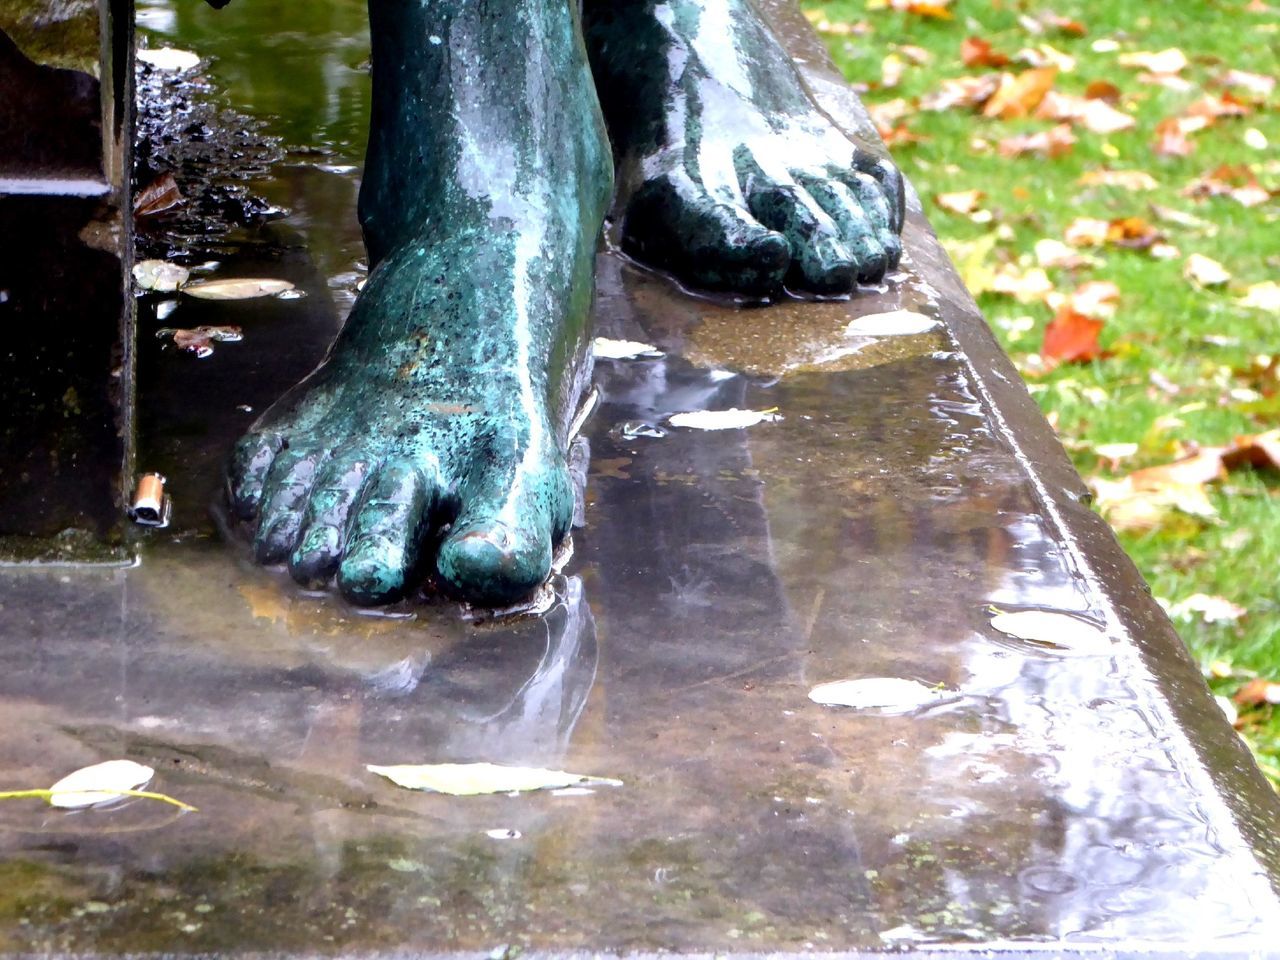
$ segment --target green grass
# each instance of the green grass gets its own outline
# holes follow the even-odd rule
[[[1077,126],[1075,150],[1065,156],[1004,158],[993,147],[1003,138],[1052,126],[1047,120],[989,120],[967,109],[911,113],[905,123],[928,141],[895,147],[893,156],[915,185],[939,234],[954,247],[997,231],[995,262],[1029,258],[1037,239],[1059,238],[1074,218],[1139,216],[1154,221],[1151,203],[1207,220],[1207,229],[1156,223],[1183,256],[1167,261],[1122,248],[1093,249],[1101,264],[1076,273],[1048,271],[1063,292],[1086,280],[1112,280],[1122,291],[1118,310],[1101,335],[1111,357],[1030,378],[1032,392],[1053,420],[1083,476],[1113,476],[1091,448],[1104,443],[1137,442],[1140,452],[1119,465],[1119,474],[1174,459],[1181,443],[1218,444],[1280,426],[1280,401],[1250,405],[1230,391],[1257,385],[1237,374],[1258,356],[1280,353],[1280,317],[1235,303],[1246,285],[1280,277],[1280,198],[1249,209],[1228,198],[1196,200],[1181,195],[1187,183],[1223,164],[1249,164],[1265,188],[1280,188],[1280,91],[1246,118],[1226,118],[1190,137],[1196,149],[1187,157],[1160,157],[1153,151],[1155,125],[1207,93],[1221,94],[1212,81],[1228,69],[1280,75],[1280,36],[1275,12],[1250,12],[1244,0],[1153,5],[1133,0],[1059,0],[1052,10],[1087,26],[1083,38],[1052,31],[1033,37],[1017,16],[1046,8],[996,0],[956,0],[951,21],[889,10],[868,10],[864,0],[805,0],[807,11],[832,23],[868,24],[863,35],[825,34],[833,55],[850,82],[872,85],[863,96],[868,105],[928,94],[945,79],[989,70],[962,66],[959,47],[966,36],[979,36],[1007,55],[1044,42],[1077,59],[1074,71],[1058,75],[1055,90],[1081,95],[1090,81],[1111,81],[1123,91],[1118,106],[1137,119],[1136,129],[1102,137]],[[1231,695],[1251,674],[1280,680],[1280,486],[1276,474],[1243,471],[1209,487],[1219,517],[1206,521],[1176,514],[1154,531],[1120,533],[1121,540],[1159,597],[1175,602],[1197,593],[1223,596],[1249,612],[1236,622],[1176,621],[1181,634],[1202,664],[1216,692]],[[986,293],[978,300],[1005,348],[1021,367],[1039,350],[1050,308]],[[1138,71],[1118,66],[1118,53],[1179,47],[1192,62],[1180,73],[1193,87],[1184,92],[1139,82]],[[1265,706],[1244,712],[1242,727],[1268,773],[1280,778],[1280,716]],[[1160,185],[1149,193],[1079,185],[1082,173],[1104,167],[1147,171]],[[1183,259],[1194,252],[1219,260],[1234,276],[1227,288],[1200,290],[1182,277]],[[941,209],[932,200],[938,193],[980,188],[993,221],[981,225]],[[883,58],[905,43],[930,52],[929,63],[908,66],[897,88],[877,89]],[[1245,143],[1250,128],[1261,133],[1271,146],[1260,150]],[[1093,50],[1097,40],[1116,40],[1119,52]],[[1176,386],[1176,395],[1152,383],[1153,374]]]

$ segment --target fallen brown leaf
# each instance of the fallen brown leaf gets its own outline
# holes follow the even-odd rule
[[[1108,81],[1100,81],[1096,80],[1088,83],[1084,94],[1087,99],[1096,99],[1115,102],[1121,98],[1122,92],[1118,86]]]
[[[157,215],[180,205],[185,201],[172,174],[167,172],[152,180],[134,196],[133,212],[136,217],[143,218]]]
[[[1207,94],[1190,104],[1184,111],[1184,116],[1203,117],[1211,122],[1222,117],[1240,117],[1252,112],[1248,105],[1237,99],[1228,92],[1220,97]]]
[[[1001,82],[1000,74],[991,73],[982,75],[957,77],[944,80],[938,90],[924,96],[921,100],[920,106],[922,110],[935,111],[945,111],[960,107],[977,107],[987,102],[999,87]]]
[[[999,67],[1007,65],[1011,60],[1008,56],[992,48],[990,43],[978,37],[967,37],[961,43],[961,57],[963,64],[967,67]]]
[[[1064,123],[1055,126],[1049,130],[1002,139],[997,146],[999,154],[1006,157],[1014,157],[1032,153],[1053,157],[1064,155],[1073,149],[1076,139],[1069,124]]]
[[[1260,677],[1249,680],[1238,690],[1232,699],[1241,706],[1259,706],[1265,703],[1270,704],[1280,703],[1280,684]]]

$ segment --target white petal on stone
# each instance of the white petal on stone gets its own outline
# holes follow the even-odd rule
[[[1239,718],[1238,711],[1234,703],[1227,697],[1220,695],[1215,695],[1214,699],[1217,704],[1230,723],[1234,726],[1237,722]]]
[[[180,265],[157,259],[142,260],[135,264],[132,272],[137,285],[144,290],[162,292],[174,292],[189,279],[189,271]]]
[[[111,760],[79,769],[57,781],[51,788],[50,805],[62,808],[78,808],[119,799],[123,795],[120,791],[137,790],[151,780],[155,772],[153,768],[128,760]]]
[[[556,789],[551,791],[551,795],[557,797],[576,797],[593,795],[596,791],[586,787],[565,787],[567,788]]]
[[[835,681],[816,685],[808,694],[810,700],[823,705],[842,706],[864,709],[876,708],[885,709],[910,710],[935,702],[945,695],[945,691],[929,687],[917,681],[907,679],[886,677],[882,678],[864,678]]]
[[[741,429],[765,422],[774,422],[783,418],[774,411],[757,411],[732,408],[724,411],[691,411],[672,415],[668,421],[672,426],[703,430],[718,430]]]
[[[237,278],[232,279],[208,281],[190,284],[182,288],[183,293],[200,299],[217,300],[239,300],[278,295],[294,289],[294,284],[285,280],[257,278]]]
[[[1015,612],[1002,612],[992,617],[991,626],[1001,632],[1019,639],[1068,652],[1089,655],[1106,655],[1112,652],[1111,642],[1106,633],[1094,624],[1073,615],[1049,611],[1027,610]]]
[[[663,357],[664,353],[653,345],[641,342],[628,340],[616,340],[603,337],[596,337],[593,341],[593,355],[598,359],[620,360],[633,359],[655,359]]]
[[[522,835],[521,832],[512,828],[496,828],[485,831],[486,835],[491,838],[497,840],[503,840],[520,839]]]
[[[845,334],[851,336],[883,337],[888,336],[906,336],[917,335],[933,331],[939,327],[939,323],[936,319],[917,312],[905,310],[871,314],[854,319],[845,329]]]
[[[436,764],[379,766],[367,765],[369,771],[382,776],[405,788],[458,796],[470,796],[563,788],[578,785],[622,786],[619,780],[537,768],[486,763]]]
[[[181,72],[193,69],[199,65],[201,59],[197,54],[187,51],[167,47],[154,49],[141,49],[136,52],[136,59],[156,69],[164,71]]]

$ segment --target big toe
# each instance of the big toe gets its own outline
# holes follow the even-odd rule
[[[437,564],[439,572],[450,591],[476,605],[489,606],[508,606],[528,595],[547,579],[550,573],[552,552],[549,533],[540,530],[512,528],[502,521],[472,523],[453,532],[442,547]]]
[[[565,468],[559,467],[535,472],[510,483],[495,482],[483,483],[469,497],[453,530],[442,544],[437,559],[437,570],[446,591],[476,606],[500,607],[512,605],[535,591],[551,574],[553,547],[568,532],[573,510],[573,490]]]

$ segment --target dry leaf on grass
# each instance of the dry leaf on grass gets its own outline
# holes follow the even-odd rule
[[[1203,593],[1196,593],[1170,606],[1169,615],[1175,619],[1192,620],[1198,615],[1205,623],[1234,622],[1247,614],[1247,609],[1231,602],[1224,597],[1208,595]]]
[[[985,192],[977,189],[937,194],[934,199],[938,206],[946,211],[962,215],[969,215],[979,208],[981,202],[986,196]]]
[[[1028,116],[1038,105],[1053,85],[1059,71],[1056,67],[1031,68],[1015,75],[1007,73],[1001,75],[999,87],[983,107],[983,115],[1007,120]]]
[[[1078,181],[1081,185],[1115,187],[1132,191],[1149,191],[1157,188],[1160,184],[1150,173],[1138,170],[1121,170],[1099,169],[1085,172]]]
[[[1245,307],[1276,313],[1280,313],[1280,284],[1275,281],[1265,281],[1253,284],[1246,288],[1245,296],[1237,299],[1236,303]]]
[[[1140,69],[1158,75],[1177,74],[1188,65],[1189,61],[1183,52],[1177,48],[1168,48],[1158,52],[1141,51],[1121,54],[1117,62],[1122,66],[1134,69]]]
[[[1064,155],[1073,149],[1076,139],[1069,124],[1064,123],[1056,126],[1049,130],[1002,139],[997,146],[1000,156],[1015,157],[1030,153],[1052,157]]]
[[[958,77],[944,80],[937,90],[921,98],[920,109],[928,111],[945,111],[961,107],[978,107],[987,102],[1000,86],[1001,78],[999,74],[992,73],[983,75]]]
[[[1217,79],[1217,84],[1224,87],[1241,89],[1261,98],[1268,98],[1276,88],[1276,78],[1272,76],[1231,69]]]
[[[978,37],[967,37],[961,43],[961,57],[963,64],[967,67],[1000,67],[1008,64],[1011,60],[1007,55],[993,49],[990,43]]]
[[[1083,363],[1098,359],[1103,356],[1098,340],[1106,321],[1074,311],[1068,303],[1060,308],[1046,327],[1040,354],[1046,364],[1051,367],[1059,364],[1076,362]]]
[[[1184,277],[1202,287],[1217,286],[1225,284],[1231,279],[1231,274],[1221,263],[1206,256],[1194,252],[1185,261],[1183,272]]]

